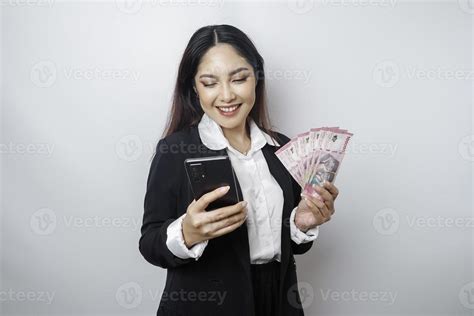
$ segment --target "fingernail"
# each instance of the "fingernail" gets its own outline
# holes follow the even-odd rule
[[[222,187],[218,190],[222,193],[223,193],[229,190],[230,186],[223,186],[225,187]]]
[[[242,205],[244,206],[242,207],[246,207],[248,203],[246,202],[248,201],[243,201]]]

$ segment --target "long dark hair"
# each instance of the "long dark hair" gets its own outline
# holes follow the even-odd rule
[[[198,124],[204,113],[199,102],[198,96],[193,89],[194,85],[194,77],[197,71],[198,64],[205,53],[211,48],[220,43],[226,43],[232,45],[243,58],[253,67],[255,77],[257,81],[255,103],[249,115],[255,122],[257,126],[276,140],[278,139],[276,134],[272,131],[266,104],[264,66],[264,61],[254,45],[247,35],[234,26],[224,24],[222,25],[212,25],[201,27],[192,35],[184,52],[180,63],[174,92],[172,105],[162,137],[165,137],[175,132]]]

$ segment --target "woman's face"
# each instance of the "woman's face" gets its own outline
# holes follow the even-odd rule
[[[218,44],[207,51],[200,61],[195,78],[195,90],[198,94],[203,111],[223,128],[231,129],[245,127],[246,118],[254,105],[256,81],[253,68],[244,58],[240,56],[234,48],[228,44]]]

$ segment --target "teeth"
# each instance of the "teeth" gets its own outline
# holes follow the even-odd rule
[[[237,106],[229,107],[219,107],[220,110],[224,112],[231,112],[235,110],[236,108],[237,110],[238,104]]]
[[[222,111],[226,112],[230,112],[234,111],[237,107],[236,105],[235,107],[227,108],[221,108]]]

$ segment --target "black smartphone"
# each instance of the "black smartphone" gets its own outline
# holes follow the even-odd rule
[[[226,206],[232,205],[240,202],[236,181],[236,177],[229,158],[228,156],[213,156],[209,157],[189,158],[184,161],[186,173],[196,202],[203,195],[220,187],[228,185],[230,188],[226,194],[220,198],[210,203],[206,209],[208,211]]]

